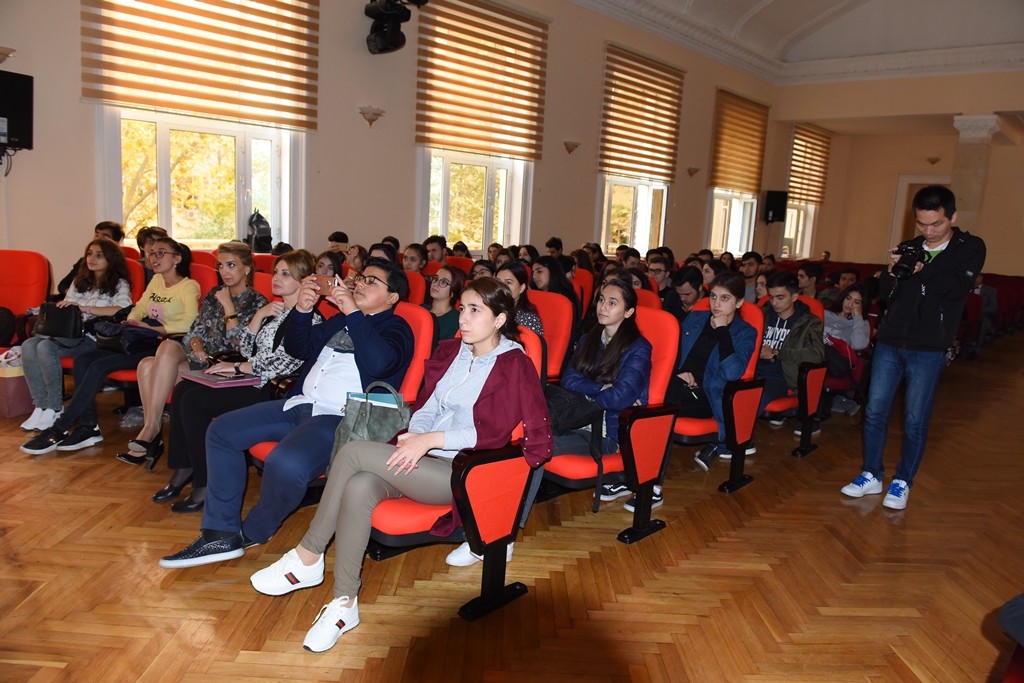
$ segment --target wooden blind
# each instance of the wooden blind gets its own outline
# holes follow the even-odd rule
[[[709,179],[709,186],[757,195],[760,191],[768,118],[768,107],[723,90],[717,90],[716,101],[715,128],[712,167]]]
[[[675,176],[683,82],[683,72],[614,46],[608,46],[606,56],[603,115],[599,167],[602,172],[627,176],[636,176],[673,182]]]
[[[794,133],[791,157],[790,175],[788,189],[788,198],[789,202],[823,204],[830,150],[831,137],[828,132],[810,125],[799,124],[794,127]]]
[[[319,0],[81,0],[82,96],[88,101],[308,130],[317,128]]]
[[[532,159],[541,159],[546,72],[548,23],[481,0],[433,0],[420,9],[419,26],[416,142],[430,146]]]

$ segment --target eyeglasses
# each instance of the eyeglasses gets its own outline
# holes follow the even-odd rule
[[[174,252],[164,249],[156,250],[150,252],[149,254],[151,258],[161,259],[170,253],[174,255]]]
[[[489,276],[491,275],[490,271],[484,268],[480,268],[475,270],[471,272],[471,277],[475,279],[482,276]]]
[[[432,277],[432,281],[437,283],[441,288],[445,288],[450,287],[452,283],[451,280],[446,279],[436,275]]]
[[[657,268],[649,268],[649,273],[653,275],[659,275],[668,272],[664,269]]]
[[[353,284],[365,283],[368,287],[379,283],[384,284],[387,288],[387,283],[383,280],[372,275],[356,274],[353,278]]]

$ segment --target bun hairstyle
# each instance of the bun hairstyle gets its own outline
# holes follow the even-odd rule
[[[254,278],[256,269],[254,263],[253,254],[250,248],[247,244],[238,241],[225,243],[218,246],[217,251],[219,253],[223,252],[237,257],[244,267],[248,267],[248,272],[246,276],[246,282],[249,288],[254,286]]]
[[[511,292],[505,284],[494,278],[482,278],[469,281],[465,287],[465,292],[472,291],[479,295],[483,302],[496,318],[499,314],[505,314],[506,318],[505,322],[499,331],[502,336],[518,343],[520,339],[519,329],[514,314],[516,304]]]
[[[314,273],[316,269],[316,264],[319,259],[314,257],[312,253],[304,249],[299,249],[293,251],[287,252],[276,257],[273,262],[272,271],[276,269],[278,263],[283,261],[287,266],[291,277],[300,282],[305,278]],[[336,275],[340,278],[340,268]],[[324,252],[327,254],[333,254],[333,252]]]
[[[619,374],[621,357],[630,346],[642,336],[636,322],[635,310],[637,306],[637,296],[631,283],[623,279],[616,278],[608,281],[600,290],[602,295],[609,289],[617,289],[626,311],[632,309],[634,313],[623,320],[615,334],[601,353],[601,342],[603,328],[597,326],[582,340],[572,361],[573,367],[584,376],[602,384],[613,383]]]

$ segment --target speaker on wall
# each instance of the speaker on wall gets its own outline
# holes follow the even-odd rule
[[[788,200],[788,193],[785,191],[772,191],[768,190],[765,195],[763,219],[765,223],[771,223],[785,220]]]
[[[0,71],[0,106],[0,148],[19,149],[33,149],[33,77],[5,71]]]

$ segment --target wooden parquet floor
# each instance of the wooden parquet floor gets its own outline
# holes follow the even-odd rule
[[[509,579],[527,583],[529,594],[479,623],[465,623],[455,610],[477,592],[480,568],[448,568],[443,561],[449,546],[421,549],[382,563],[365,562],[360,625],[327,654],[305,653],[300,640],[332,590],[330,577],[319,587],[276,599],[253,592],[247,576],[278,558],[300,539],[314,511],[301,509],[270,542],[227,564],[165,572],[156,559],[195,538],[199,515],[175,515],[149,499],[168,479],[164,464],[151,474],[112,458],[132,435],[105,418],[106,445],[71,454],[30,457],[20,452],[20,419],[0,420],[0,682],[27,681],[493,681],[717,681],[754,683],[821,682],[998,681],[1013,648],[995,620],[1001,603],[1024,590],[1022,476],[1024,336],[1003,339],[980,362],[956,362],[946,373],[937,396],[929,446],[906,512],[882,509],[880,496],[848,500],[838,490],[858,472],[860,457],[859,417],[837,416],[824,426],[818,451],[805,460],[793,459],[792,422],[783,429],[757,426],[757,451],[747,466],[757,481],[730,497],[715,491],[727,471],[720,462],[706,475],[692,462],[692,449],[675,447],[663,505],[655,514],[669,522],[666,530],[629,548],[614,539],[630,521],[619,500],[591,514],[588,491],[537,506],[509,565]],[[886,459],[892,472],[900,440],[894,426]],[[105,415],[121,396],[107,393],[100,400]],[[259,480],[251,478],[249,504]]]

